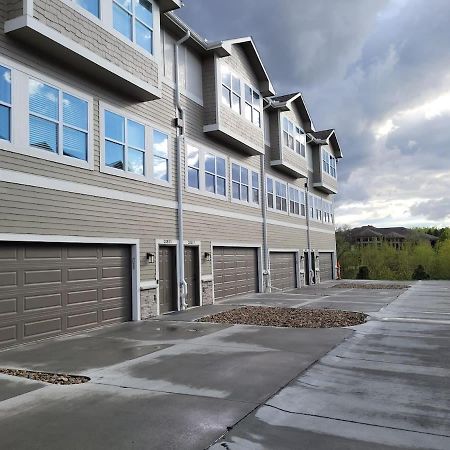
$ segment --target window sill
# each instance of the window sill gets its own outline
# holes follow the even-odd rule
[[[228,195],[226,196],[222,196],[217,194],[211,193],[207,191],[190,187],[191,186],[185,186],[185,191],[191,193],[199,195],[213,199],[227,202],[229,200]]]
[[[106,166],[100,168],[100,172],[110,175],[141,182],[149,184],[154,184],[166,187],[173,187],[169,177],[169,182],[148,177],[144,175],[135,174],[130,172],[126,172],[121,170]]]

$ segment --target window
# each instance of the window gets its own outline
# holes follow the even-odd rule
[[[312,194],[308,194],[308,201],[309,217],[310,219],[314,219],[314,197]]]
[[[332,223],[334,222],[333,203],[328,201],[324,200],[323,199],[323,219],[324,223]]]
[[[187,176],[188,180],[188,186],[196,189],[200,189],[200,167],[199,150],[189,145],[187,147],[187,160],[188,172]]]
[[[273,179],[269,178],[267,178],[267,204],[268,208],[273,209],[274,209],[274,184]]]
[[[226,168],[225,159],[208,153],[205,156],[205,187],[206,191],[215,194],[222,196],[226,196]]]
[[[322,170],[329,175],[334,178],[336,178],[337,173],[336,166],[336,159],[324,148],[322,148]]]
[[[153,15],[152,4],[147,0],[113,0],[113,25],[114,29],[147,51],[153,54]]]
[[[250,121],[257,126],[261,128],[261,98],[259,93],[245,83],[245,118]]]
[[[139,175],[145,175],[145,126],[141,124],[109,111],[105,111],[105,164],[110,167]]]
[[[169,182],[169,152],[168,135],[157,130],[153,130],[153,178],[158,180],[165,181]]]
[[[259,204],[259,174],[235,163],[232,163],[232,199],[238,200],[249,203]]]
[[[11,97],[11,71],[3,66],[0,66],[0,139],[10,141],[11,139],[11,110],[12,104]]]
[[[301,190],[294,187],[289,187],[289,210],[290,214],[297,215],[305,217],[306,213],[305,196],[305,191]]]
[[[101,0],[74,0],[76,4],[77,4],[98,18],[100,17],[100,13],[99,2]]]
[[[240,79],[235,76],[225,67],[223,67],[222,80],[222,103],[230,108],[239,114],[241,114],[241,84]]]
[[[286,184],[282,183],[283,182],[276,181],[275,185],[276,187],[276,202],[275,206],[277,210],[287,212],[287,188]]]
[[[300,155],[304,157],[306,156],[306,136],[303,130],[285,117],[283,119],[283,142],[284,146],[288,147],[295,152]]]
[[[29,84],[29,142],[30,146],[64,156],[80,160],[87,161],[88,155],[88,102],[49,85],[30,79]]]

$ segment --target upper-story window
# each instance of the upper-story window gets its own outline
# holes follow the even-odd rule
[[[88,102],[52,86],[30,78],[29,83],[29,146],[72,158],[87,161],[88,157]]]
[[[191,146],[187,146],[187,164],[188,168],[187,170],[188,186],[196,189],[200,189],[200,165],[199,150],[196,148]]]
[[[289,210],[290,214],[301,216],[305,217],[306,213],[305,196],[305,192],[294,187],[289,187],[289,206],[290,204]]]
[[[309,215],[310,219],[318,221],[322,221],[323,207],[323,199],[320,197],[313,194],[309,194],[308,198],[309,208]]]
[[[10,141],[11,139],[11,109],[12,105],[11,94],[11,70],[5,67],[0,66],[0,139]]]
[[[222,75],[222,103],[232,109],[239,114],[241,114],[241,80],[234,75],[224,67]]]
[[[285,117],[283,119],[283,144],[288,147],[294,151],[298,154],[304,157],[306,156],[306,136],[303,130]]]
[[[245,83],[245,117],[250,121],[256,125],[256,126],[261,127],[261,99],[260,94],[251,87]]]
[[[232,198],[243,202],[250,203],[259,204],[259,175],[258,173],[236,163],[232,163]]]
[[[284,212],[288,212],[287,205],[287,187],[286,183],[267,177],[267,200],[268,208],[273,209]]]
[[[332,202],[327,201],[323,199],[323,219],[324,223],[333,223],[334,219],[333,206]]]
[[[153,12],[151,2],[147,0],[113,0],[113,28],[118,31],[126,37],[147,51],[153,54]]]
[[[207,153],[205,156],[205,187],[208,192],[222,196],[226,196],[226,166],[225,159],[221,157],[217,156],[213,154]]]
[[[77,4],[98,18],[100,18],[100,0],[74,0],[76,4]]]
[[[331,176],[331,177],[336,178],[337,176],[336,163],[336,159],[324,148],[322,148],[322,167],[323,171]]]
[[[158,182],[169,182],[169,136],[165,133],[148,127],[142,123],[115,112],[105,109],[104,114],[104,165],[111,173],[119,175],[123,174],[138,179],[151,177]]]

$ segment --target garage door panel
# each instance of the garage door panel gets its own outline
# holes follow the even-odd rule
[[[257,249],[253,248],[225,247],[214,247],[214,294],[216,299],[257,292],[258,290],[258,270]]]
[[[104,321],[125,321],[131,318],[131,255],[129,246],[115,246],[83,244],[43,244],[19,243],[14,245],[0,244],[0,320],[0,346],[29,341],[40,338],[47,337],[77,329],[97,326]],[[106,259],[101,257],[103,253],[110,255]],[[105,279],[98,276],[104,273]]]
[[[320,252],[319,255],[320,281],[328,281],[333,279],[333,257],[332,259],[333,254],[329,252]]]
[[[284,290],[297,288],[297,257],[295,252],[270,252],[270,261],[271,283],[274,288]]]

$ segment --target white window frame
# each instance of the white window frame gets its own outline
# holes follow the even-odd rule
[[[99,104],[100,126],[100,172],[112,175],[167,187],[172,186],[172,149],[173,143],[171,130],[163,127],[157,126],[139,116],[132,114],[116,106],[101,101]],[[145,140],[144,175],[137,174],[120,169],[117,169],[106,165],[105,158],[105,142],[106,138],[105,133],[105,111],[109,111],[127,119],[142,124],[145,128]],[[168,136],[168,181],[158,179],[153,176],[153,131],[158,131]]]
[[[0,65],[7,70],[9,70],[11,79],[10,84],[10,103],[5,102],[1,100],[0,101],[0,105],[9,108],[9,139],[1,139],[0,137],[0,144],[4,143],[9,144],[11,144],[12,140],[13,122],[12,123],[13,115],[13,71],[9,65],[3,64],[1,63]]]
[[[251,123],[255,126],[261,129],[263,126],[263,109],[261,106],[262,101],[262,97],[260,91],[254,88],[251,84],[244,82],[243,93],[243,97],[242,95],[244,107],[241,109],[241,113],[247,121]],[[245,115],[245,109],[246,105],[251,107],[252,114],[252,118],[250,121]],[[251,91],[252,102],[251,104],[247,101],[246,96],[246,90],[247,86]],[[256,108],[259,114],[259,124],[254,123],[254,114]],[[257,107],[255,105],[254,92],[259,96],[259,101]]]
[[[152,4],[153,18],[153,53],[149,52],[140,46],[135,42],[127,38],[113,27],[113,0],[100,0],[100,17],[98,18],[72,0],[59,0],[72,8],[85,17],[98,25],[118,39],[125,43],[148,58],[158,63],[160,59],[161,38],[160,37],[160,12],[159,5],[153,0],[148,0]]]
[[[298,187],[296,186],[290,185],[288,186],[289,190],[289,215],[302,218],[306,218],[306,209],[305,194],[306,196],[305,190]],[[298,203],[299,214],[298,212],[298,214],[291,212],[291,202]],[[297,193],[298,195],[298,201],[294,198],[295,199],[290,198],[292,193]]]
[[[230,197],[232,203],[237,203],[248,206],[252,206],[257,208],[260,206],[261,196],[261,177],[258,169],[253,168],[236,160],[230,159]],[[237,183],[233,179],[233,165],[237,165],[240,170],[240,179],[241,181],[241,169],[246,169],[248,172],[248,184],[246,185],[240,181],[239,180],[240,191],[242,186],[248,186],[248,201],[234,198],[233,193],[233,183]],[[253,197],[253,190],[258,189],[258,202],[254,202]],[[253,175],[254,173],[258,175],[258,182],[257,186],[254,185],[253,180]]]
[[[268,210],[273,211],[280,214],[289,215],[289,187],[288,183],[282,180],[272,176],[266,176],[266,199],[265,199]],[[273,207],[269,207],[268,197],[269,191],[267,185],[268,179],[271,179],[273,182]],[[284,185],[286,189],[286,197],[280,197],[277,193],[277,183]],[[281,198],[281,199],[285,198],[286,202],[286,211],[277,208],[277,197]]]
[[[42,74],[19,63],[11,61],[4,57],[0,57],[0,64],[11,71],[11,120],[10,141],[4,140],[0,141],[1,148],[11,152],[61,164],[90,170],[94,170],[94,137],[93,114],[93,97],[66,84]],[[60,92],[64,92],[87,102],[88,106],[88,136],[87,161],[81,160],[68,156],[37,148],[30,145],[29,140],[29,79],[37,81],[55,88]]]
[[[185,191],[198,194],[208,197],[225,201],[229,201],[229,158],[225,155],[217,151],[191,140],[186,140],[185,149],[185,166],[184,170],[185,176]],[[225,196],[215,193],[213,193],[207,190],[205,181],[206,177],[205,162],[205,155],[208,154],[221,158],[225,160]],[[188,181],[188,170],[187,149],[188,145],[198,150],[199,154],[199,189],[189,186]]]

